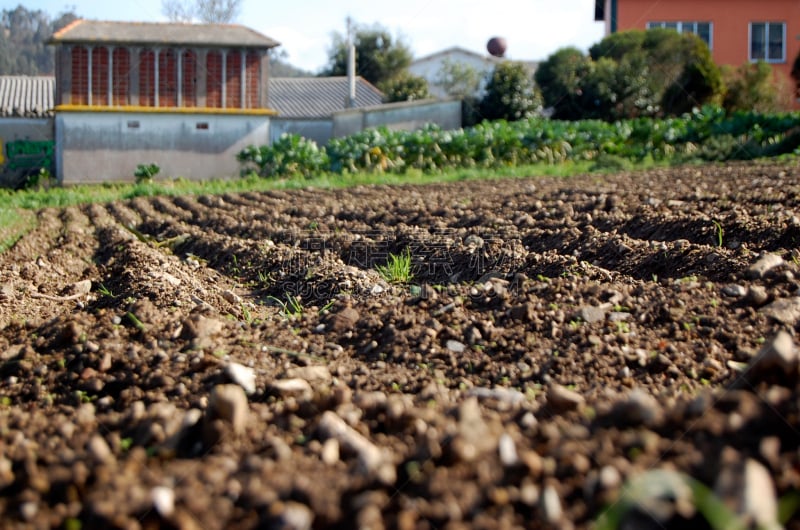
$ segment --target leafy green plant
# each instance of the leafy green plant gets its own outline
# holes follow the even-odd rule
[[[714,220],[713,223],[714,227],[714,231],[716,235],[717,241],[717,246],[722,248],[723,244],[724,231],[722,225],[718,221]]]
[[[376,270],[383,279],[390,283],[408,283],[413,277],[411,256],[410,251],[407,247],[404,251],[397,255],[390,253],[387,264],[376,266]]]
[[[289,134],[285,133],[271,145],[247,147],[237,155],[237,160],[244,165],[244,174],[254,171],[261,177],[281,178],[297,176],[309,177],[326,169],[328,165],[328,157],[325,150],[319,148],[315,142],[296,134]]]
[[[134,172],[135,182],[138,184],[148,183],[152,182],[154,178],[160,171],[160,167],[154,163],[148,164],[139,164]]]

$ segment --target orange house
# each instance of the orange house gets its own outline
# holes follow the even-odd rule
[[[633,29],[648,29],[658,27],[672,28],[680,32],[695,33],[707,43],[717,64],[737,66],[747,62],[764,61],[771,64],[775,72],[786,80],[792,86],[797,87],[797,83],[791,79],[792,66],[800,51],[800,1],[796,0],[634,0],[595,0],[595,20],[606,22],[606,34]],[[800,107],[796,100],[795,106]]]

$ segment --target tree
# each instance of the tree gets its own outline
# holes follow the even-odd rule
[[[204,23],[232,23],[237,17],[241,7],[241,0],[162,0],[162,12],[170,21],[179,22],[190,22],[194,20],[198,20]]]
[[[52,34],[77,18],[73,12],[66,12],[59,14],[55,20],[51,20],[49,15],[40,10],[31,11],[20,5],[12,10],[3,10],[0,14],[0,75],[53,75],[55,63],[53,48],[46,44]]]
[[[479,105],[485,79],[485,75],[473,66],[445,58],[435,80],[435,85],[441,87],[448,96],[462,99],[462,125],[471,126],[479,122]]]
[[[404,70],[396,76],[382,83],[379,87],[384,94],[386,102],[391,102],[412,101],[426,99],[430,97],[427,80],[422,77],[413,75]]]
[[[762,60],[756,63],[745,63],[735,69],[728,67],[723,70],[726,89],[723,106],[727,111],[754,111],[764,113],[784,111],[790,108],[791,100],[790,89],[781,87],[776,81],[775,76],[770,65]]]
[[[412,58],[411,52],[407,44],[400,39],[393,39],[390,33],[382,27],[376,25],[372,27],[356,27],[354,34],[354,42],[356,54],[356,74],[368,81],[376,86],[395,77],[410,65]],[[327,67],[322,71],[321,76],[341,76],[347,74],[348,54],[348,42],[346,36],[334,32],[332,45],[328,52],[329,58]]]
[[[541,100],[537,92],[531,75],[521,63],[506,61],[497,65],[486,87],[486,92],[479,106],[479,111],[482,118],[489,120],[504,119],[510,121],[520,120],[534,116],[541,108]]]
[[[553,117],[563,119],[597,118],[607,120],[648,116],[678,115],[705,104],[719,104],[722,100],[724,85],[719,67],[713,62],[709,49],[698,36],[667,29],[654,29],[646,31],[637,30],[613,34],[591,47],[588,57],[573,47],[559,50],[542,63],[536,73],[536,80],[542,92],[545,104],[553,109]]]
[[[544,106],[553,109],[553,117],[557,119],[580,119],[584,116],[585,110],[581,102],[583,93],[583,84],[592,67],[592,60],[578,49],[573,47],[567,47],[559,50],[549,56],[545,61],[540,64],[535,73],[534,78],[541,92]]]

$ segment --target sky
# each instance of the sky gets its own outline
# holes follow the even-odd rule
[[[506,56],[512,59],[536,61],[545,59],[557,49],[574,45],[583,51],[603,38],[604,23],[594,21],[594,0],[486,0],[479,2],[472,0],[407,0],[390,2],[378,0],[242,0],[242,9],[236,21],[279,41],[289,63],[316,74],[326,65],[334,31],[345,35],[348,15],[358,25],[379,24],[408,45],[416,58],[456,46],[484,54],[487,41],[494,36],[504,37],[508,44]],[[161,8],[162,0],[2,0],[3,9],[10,9],[20,3],[28,9],[40,9],[53,16],[71,7],[80,17],[101,20],[144,21],[165,21]]]

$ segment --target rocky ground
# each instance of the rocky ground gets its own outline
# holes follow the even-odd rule
[[[734,528],[734,523],[717,519],[735,513],[744,526],[799,528],[800,430],[796,333],[800,319],[800,169],[794,165],[757,163],[670,169],[628,174],[470,182],[441,185],[292,191],[145,199],[38,211],[38,226],[0,258],[0,528],[525,528],[671,528]],[[411,257],[411,280],[379,274],[379,267],[403,255]]]

